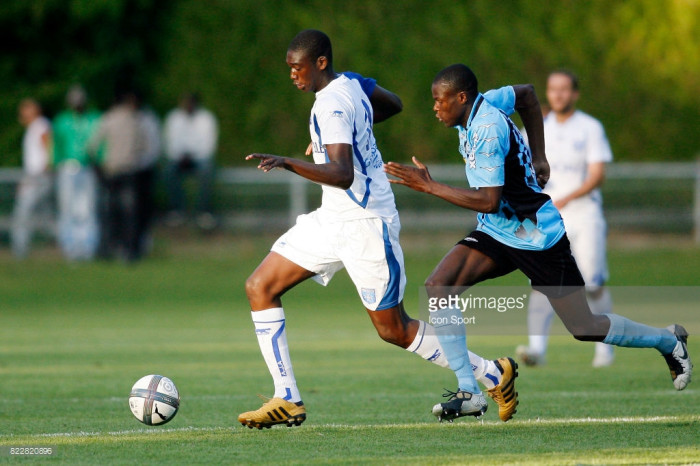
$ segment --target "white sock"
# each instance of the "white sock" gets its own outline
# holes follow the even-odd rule
[[[426,360],[445,368],[449,368],[448,362],[436,336],[434,327],[419,319],[419,327],[413,342],[405,350],[417,354]]]
[[[548,299],[543,293],[533,290],[530,296],[528,308],[528,318],[529,346],[532,351],[540,355],[544,356],[546,352],[548,343],[548,338],[554,311]]]
[[[252,319],[255,325],[255,330],[261,351],[274,382],[275,390],[274,397],[282,398],[291,402],[298,402],[302,400],[298,390],[291,363],[285,328],[285,318],[283,308],[272,308],[261,311],[251,312]]]
[[[598,358],[606,360],[614,358],[614,346],[605,343],[599,342],[595,342],[595,349],[594,356],[597,360]]]
[[[593,314],[608,314],[612,312],[612,301],[610,293],[607,288],[602,288],[600,295],[596,298],[594,298],[590,295],[587,296],[589,305]],[[595,347],[595,358],[611,359],[614,354],[614,346],[600,342],[596,342]]]
[[[406,350],[417,354],[426,360],[445,368],[449,368],[448,362],[440,345],[433,326],[423,321],[419,320],[419,328],[413,342]],[[468,351],[470,363],[471,363],[475,378],[488,389],[492,388],[500,382],[501,374],[493,361],[485,359],[475,353]]]

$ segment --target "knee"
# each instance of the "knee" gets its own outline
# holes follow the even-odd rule
[[[270,283],[264,279],[259,275],[254,273],[245,281],[245,291],[249,301],[254,301],[263,298],[269,298],[275,295]]]
[[[436,287],[447,286],[441,278],[433,274],[431,274],[424,282],[424,286],[429,289],[432,287]]]

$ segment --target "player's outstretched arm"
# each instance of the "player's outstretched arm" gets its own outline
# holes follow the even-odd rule
[[[286,169],[314,182],[344,189],[348,189],[354,181],[354,172],[352,148],[349,144],[327,144],[326,149],[329,162],[322,164],[317,164],[293,158],[267,154],[254,153],[246,156],[246,160],[259,160],[258,168],[266,172],[276,168]]]
[[[533,165],[537,177],[537,181],[540,187],[544,187],[549,178],[550,172],[550,168],[546,157],[544,135],[543,120],[541,108],[533,84],[524,84],[522,85],[513,85],[515,96],[515,108],[522,120],[528,136],[528,141],[533,157]]]
[[[394,93],[378,85],[376,85],[370,97],[370,101],[372,105],[374,114],[374,123],[379,123],[401,112],[403,107],[401,99]]]
[[[434,195],[460,207],[484,213],[494,213],[499,211],[502,186],[490,187],[484,187],[477,189],[455,187],[438,182],[432,179],[427,167],[413,156],[414,167],[393,162],[387,162],[384,167],[386,173],[399,179],[389,179],[391,183],[404,185],[417,191]]]

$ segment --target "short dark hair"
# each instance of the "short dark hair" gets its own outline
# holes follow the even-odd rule
[[[293,38],[289,45],[288,50],[293,51],[302,51],[310,60],[315,61],[321,56],[325,56],[331,66],[333,61],[331,41],[327,35],[321,31],[312,29],[308,29],[300,32]]]
[[[432,83],[437,83],[439,82],[447,84],[451,90],[458,92],[463,91],[471,98],[475,98],[478,93],[478,81],[474,73],[470,68],[463,64],[454,64],[445,68],[438,73]]]
[[[566,76],[570,79],[573,91],[579,91],[579,80],[576,74],[570,70],[562,68],[553,71],[548,75],[551,76],[556,74],[560,74]]]

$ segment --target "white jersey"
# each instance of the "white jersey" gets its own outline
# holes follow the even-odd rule
[[[213,158],[217,148],[218,140],[218,121],[212,112],[200,107],[192,115],[180,108],[171,111],[166,118],[164,128],[164,150],[169,160],[178,161],[182,159],[183,154],[189,154],[195,161],[205,161]]]
[[[544,120],[544,128],[546,155],[550,166],[550,178],[544,190],[555,201],[566,196],[582,185],[587,176],[587,168],[590,163],[603,162],[607,163],[612,161],[612,153],[603,126],[598,120],[583,112],[577,110],[564,122],[559,124],[554,113],[550,113]],[[567,213],[574,212],[578,215],[593,215],[597,213],[602,213],[602,198],[600,190],[596,188],[586,195],[567,204],[561,213],[566,222]]]
[[[50,158],[49,149],[42,138],[51,131],[51,124],[47,118],[40,116],[32,121],[27,128],[24,134],[22,145],[23,151],[23,165],[25,173],[29,175],[39,175],[45,172],[48,168],[50,164]]]
[[[394,222],[398,217],[393,193],[383,168],[383,160],[377,147],[372,128],[373,122],[373,112],[372,107],[358,81],[344,75],[340,75],[316,94],[316,100],[312,109],[309,123],[315,163],[320,164],[329,162],[325,146],[329,144],[348,144],[352,146],[354,170],[354,181],[350,188],[346,190],[331,186],[323,185],[322,205],[319,209],[326,219],[333,221],[377,217],[389,223]]]

